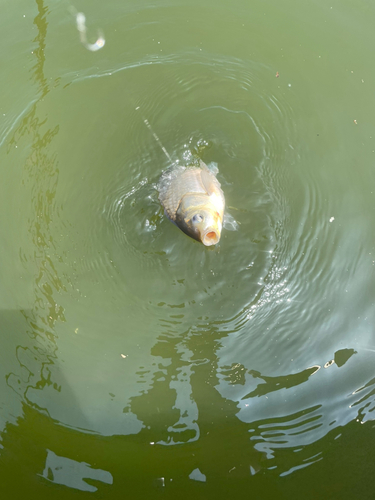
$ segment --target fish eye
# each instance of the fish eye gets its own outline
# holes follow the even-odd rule
[[[194,223],[199,223],[203,221],[203,216],[202,216],[199,214],[195,214],[192,219]]]

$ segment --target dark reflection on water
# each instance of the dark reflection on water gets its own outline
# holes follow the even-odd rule
[[[46,97],[50,90],[44,72],[48,9],[42,0],[37,0],[38,13],[34,20],[34,24],[37,28],[37,35],[34,40],[36,44],[34,51],[36,62],[32,70],[32,79],[38,87],[39,97],[25,115],[9,140],[7,148],[8,152],[23,140],[28,142],[30,151],[24,165],[23,184],[32,186],[30,192],[30,210],[28,214],[28,231],[33,250],[31,254],[23,248],[19,249],[20,258],[26,273],[31,272],[34,276],[34,299],[35,305],[33,309],[24,309],[20,311],[26,322],[26,333],[29,338],[26,342],[21,336],[17,337],[22,343],[16,347],[15,357],[19,364],[19,370],[6,374],[6,382],[22,399],[42,411],[48,412],[42,400],[38,403],[29,399],[28,393],[31,388],[40,391],[49,386],[59,392],[62,386],[53,381],[51,369],[57,358],[57,348],[55,329],[56,323],[65,321],[64,309],[53,296],[67,290],[55,266],[55,244],[50,226],[56,226],[60,217],[61,207],[56,206],[55,199],[59,174],[56,158],[48,150],[59,131],[59,125],[47,129],[47,118],[38,117],[38,103]]]
[[[275,377],[271,377],[263,376],[258,372],[254,370],[249,370],[248,374],[249,373],[255,378],[264,380],[264,384],[259,384],[255,390],[245,396],[241,399],[246,399],[252,397],[262,396],[271,392],[279,390],[293,387],[303,383],[307,381],[309,377],[315,373],[321,367],[315,366],[310,368],[306,369],[299,373],[292,374],[284,376]],[[241,382],[244,386],[245,381]]]

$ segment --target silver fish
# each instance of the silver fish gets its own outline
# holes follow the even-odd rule
[[[200,160],[200,167],[187,167],[181,166],[173,167],[163,173],[158,183],[159,199],[168,218],[178,226],[184,233],[208,246],[214,245],[219,242],[223,223],[225,200],[221,186],[215,175],[204,162]]]

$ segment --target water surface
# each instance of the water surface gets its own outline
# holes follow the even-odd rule
[[[373,116],[375,71],[372,62],[374,7],[370,2],[203,2],[81,2],[73,7],[86,13],[89,42],[93,44],[100,28],[107,40],[104,48],[92,53],[81,44],[70,3],[41,0],[14,4],[3,17],[3,72],[1,80],[0,150],[2,179],[0,221],[2,267],[0,279],[2,347],[1,351],[0,456],[6,492],[34,493],[35,498],[83,496],[90,492],[103,498],[123,498],[125,491],[138,498],[164,494],[208,497],[252,493],[258,498],[287,498],[303,494],[307,499],[331,492],[331,498],[373,498],[373,425],[375,404],[374,339],[375,308],[374,173],[375,130]],[[209,249],[183,235],[162,213],[155,185],[170,162],[144,121],[148,121],[174,163],[191,164],[199,160],[216,163],[229,211],[238,223],[238,231],[224,231],[219,245]]]

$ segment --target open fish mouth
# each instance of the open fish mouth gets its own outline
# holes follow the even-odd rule
[[[217,230],[210,228],[204,233],[201,241],[205,246],[209,246],[214,245],[218,243],[220,239],[220,234]]]

